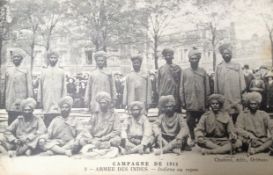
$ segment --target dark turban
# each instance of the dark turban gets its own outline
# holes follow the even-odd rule
[[[139,101],[134,101],[129,104],[129,108],[130,110],[134,107],[138,107],[138,109],[142,109],[140,110],[144,109],[144,103]]]
[[[174,53],[174,51],[172,49],[166,48],[162,51],[162,55],[164,56],[168,54],[167,53],[175,54]]]
[[[131,56],[131,61],[138,60],[141,62],[142,62],[143,58],[140,56],[133,56],[132,58]]]
[[[33,98],[29,98],[25,99],[21,101],[21,106],[20,104],[22,112],[25,108],[26,107],[28,106],[29,107],[32,109],[35,109],[37,103],[36,102]]]
[[[224,50],[228,50],[231,54],[232,50],[232,46],[229,44],[221,44],[223,45],[219,46],[219,51],[222,55],[223,54]]]
[[[159,100],[159,108],[165,107],[164,106],[168,103],[173,103],[171,104],[176,105],[176,102],[174,97],[172,96],[174,95],[170,95],[166,96],[161,96]]]
[[[72,97],[68,96],[63,97],[61,100],[60,100],[58,104],[60,107],[65,104],[68,104],[71,108],[73,104],[73,100]]]
[[[99,92],[96,96],[96,101],[99,102],[102,100],[104,100],[108,102],[111,102],[111,97],[109,93],[103,91]]]
[[[223,105],[225,101],[225,97],[223,95],[219,94],[213,94],[211,95],[210,95],[208,99],[208,103],[211,104],[212,100],[217,100],[223,107]]]
[[[195,55],[199,57],[200,59],[201,57],[201,52],[195,47],[194,47],[189,51],[188,56],[189,58]]]

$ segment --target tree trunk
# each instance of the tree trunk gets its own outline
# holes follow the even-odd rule
[[[44,60],[44,64],[47,65],[48,65],[48,60],[47,55],[50,49],[51,43],[51,38],[53,27],[54,26],[51,26],[48,33],[46,41],[46,54]]]
[[[156,33],[154,36],[154,63],[156,71],[158,68],[158,54],[157,56],[158,48],[158,36]]]
[[[216,55],[215,48],[213,48],[213,71],[215,71],[216,67]]]
[[[33,32],[31,47],[30,55],[31,59],[31,64],[30,62],[31,66],[31,75],[32,75],[34,64],[34,55],[35,43],[35,39],[36,31]]]
[[[213,56],[213,71],[215,71],[216,67],[216,54],[215,47],[216,49],[215,42],[215,35],[213,35],[212,38],[212,42]]]
[[[273,68],[273,37],[271,33],[270,37],[271,49],[271,54],[272,66]]]

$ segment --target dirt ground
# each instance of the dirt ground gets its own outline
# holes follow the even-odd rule
[[[159,175],[162,174],[197,175],[232,174],[236,175],[243,174],[250,175],[254,174],[265,175],[273,175],[273,158],[263,153],[248,157],[244,152],[236,155],[212,155],[202,156],[199,151],[199,148],[195,147],[192,152],[184,152],[180,155],[171,154],[167,154],[160,156],[155,156],[153,153],[144,155],[124,155],[109,159],[99,159],[101,158],[91,159],[86,158],[76,155],[71,157],[63,156],[40,156],[24,157],[26,156],[12,158],[0,156],[0,175],[74,175],[113,174],[127,174],[131,175],[136,174],[144,175],[153,174]]]

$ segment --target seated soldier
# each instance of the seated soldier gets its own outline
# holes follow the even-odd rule
[[[106,157],[114,157],[118,154],[120,146],[121,141],[120,134],[120,119],[111,106],[111,98],[109,93],[105,92],[99,92],[96,96],[96,100],[99,105],[99,109],[94,113],[92,115],[87,125],[86,131],[82,132],[80,136],[80,142],[83,147],[81,153],[91,157],[97,157],[95,156]]]
[[[139,101],[133,101],[129,106],[129,117],[124,121],[121,134],[122,138],[123,147],[125,147],[125,153],[129,154],[132,153],[139,153],[141,154],[145,152],[145,153],[149,153],[153,141],[152,132],[152,128],[148,118],[144,115],[145,107],[144,108],[144,103]]]
[[[15,155],[26,155],[28,156],[34,153],[38,150],[38,143],[41,136],[43,134],[46,132],[46,128],[44,123],[42,119],[33,115],[33,110],[34,110],[36,106],[36,102],[35,100],[31,98],[27,98],[27,99],[21,101],[21,109],[22,115],[20,116],[8,126],[6,133],[7,147],[12,150],[15,149]]]
[[[197,139],[197,145],[203,149],[201,151],[203,155],[208,154],[224,154],[229,152],[234,153],[235,150],[241,146],[239,140],[236,140],[235,128],[232,120],[228,113],[223,111],[223,107],[225,100],[224,96],[217,94],[213,94],[209,97],[208,102],[210,110],[204,114],[202,116],[195,130],[195,134]]]
[[[59,106],[61,114],[61,116],[58,116],[53,119],[48,128],[48,132],[45,136],[44,140],[40,140],[40,145],[43,150],[44,150],[46,155],[60,154],[70,156],[74,153],[75,153],[73,149],[77,148],[79,145],[77,138],[77,135],[80,131],[78,126],[77,123],[74,118],[70,116],[70,112],[73,104],[73,99],[69,96],[67,96],[62,98],[59,102]]]
[[[161,96],[159,100],[159,106],[161,114],[160,114],[158,118],[155,122],[154,128],[154,132],[157,144],[160,148],[161,149],[155,149],[154,152],[157,156],[159,154],[172,152],[175,153],[180,154],[181,152],[185,147],[187,139],[189,135],[189,132],[186,120],[184,120],[182,114],[175,112],[175,108],[176,104],[174,97],[171,95],[167,95],[169,96]]]
[[[246,146],[248,150],[248,154],[252,155],[261,152],[268,150],[272,143],[272,139],[271,135],[268,135],[268,133],[272,132],[272,126],[269,115],[266,112],[259,110],[259,106],[262,100],[262,96],[258,93],[256,92],[252,92],[247,94],[246,93],[245,100],[247,108],[238,116],[237,122],[236,124],[239,137],[243,144],[243,146]]]

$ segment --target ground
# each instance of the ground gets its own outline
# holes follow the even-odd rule
[[[195,175],[232,174],[236,175],[241,174],[253,175],[251,174],[268,175],[273,174],[273,158],[264,153],[248,157],[244,152],[236,155],[212,155],[202,156],[199,151],[199,148],[195,147],[192,152],[184,152],[180,155],[168,154],[160,156],[156,156],[152,154],[142,155],[129,155],[119,156],[115,158],[107,159],[90,159],[77,156],[70,157],[64,156],[40,156],[24,157],[26,156],[12,158],[0,156],[0,175],[63,175],[61,174],[70,175],[75,175],[112,174],[139,174],[143,175],[150,174],[154,174],[158,175],[163,174]]]

